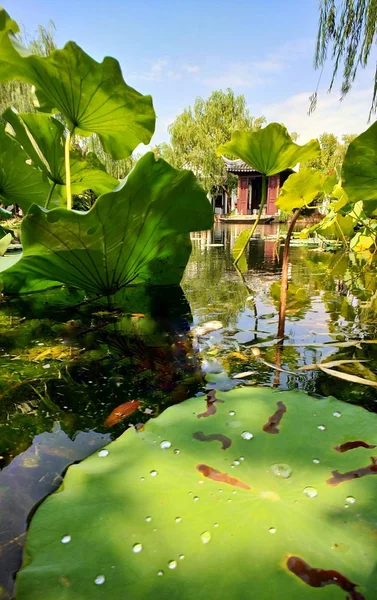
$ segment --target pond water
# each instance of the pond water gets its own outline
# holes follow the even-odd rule
[[[299,369],[322,361],[357,360],[340,366],[341,371],[377,382],[377,322],[375,317],[377,305],[376,267],[341,251],[331,252],[292,246],[290,254],[290,281],[284,343],[277,341],[279,290],[282,248],[266,237],[276,232],[278,226],[262,226],[248,247],[246,272],[241,276],[232,265],[231,247],[243,226],[217,224],[213,231],[194,235],[192,256],[180,289],[152,290],[146,295],[137,290],[129,291],[122,301],[124,310],[109,310],[105,304],[89,302],[79,291],[59,290],[3,302],[0,308],[0,599],[11,598],[14,574],[19,567],[26,525],[34,506],[59,485],[66,467],[99,449],[131,425],[138,427],[170,405],[213,388],[227,390],[237,385],[272,386],[282,389],[301,388],[312,394],[330,395],[377,412],[377,389],[337,378],[316,368],[305,370]]]

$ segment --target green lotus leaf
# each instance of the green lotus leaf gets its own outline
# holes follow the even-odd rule
[[[241,232],[238,236],[232,248],[232,256],[235,261],[239,256],[241,252],[244,252],[245,244],[247,245],[250,237],[250,229],[246,229]],[[247,261],[244,253],[242,255],[242,268],[238,265],[242,272],[246,272],[248,268],[247,265]]]
[[[155,117],[151,97],[142,95],[124,82],[118,60],[107,56],[102,63],[98,63],[88,55],[74,42],[68,42],[62,50],[56,50],[46,57],[29,54],[19,43],[15,36],[19,28],[2,8],[0,14],[0,81],[6,81],[16,79],[34,85],[40,112],[59,112],[66,118],[69,129],[74,130],[80,135],[87,136],[96,132],[105,150],[116,159],[127,158],[139,143],[148,144],[154,131]]]
[[[1,234],[1,229],[3,228],[0,228],[0,256],[3,257],[5,253],[12,241],[13,237],[11,233],[5,233],[5,231],[3,237]]]
[[[299,162],[303,163],[312,158],[317,156],[320,152],[320,148],[318,140],[312,140],[305,145],[301,146],[293,142],[286,128],[278,123],[271,123],[266,127],[251,133],[244,131],[235,131],[230,141],[220,146],[217,151],[219,155],[225,154],[235,156],[239,158],[258,171],[268,176],[276,174],[287,169],[292,168]]]
[[[377,202],[377,174],[376,170],[377,156],[377,121],[351,142],[345,156],[342,169],[342,185],[352,203],[362,200],[365,204],[369,201]]]
[[[38,166],[57,187],[52,200],[48,203],[49,208],[65,204],[66,194],[65,186],[66,182],[64,151],[64,125],[57,119],[45,114],[18,113],[14,110],[8,109],[3,113],[3,117],[8,122],[7,126],[9,133],[13,133],[16,140],[28,154],[34,165]],[[92,189],[98,196],[111,191],[118,185],[119,181],[106,172],[104,166],[94,153],[88,153],[84,156],[80,150],[73,150],[70,154],[72,194],[78,194],[87,189]]]
[[[312,169],[304,169],[296,173],[291,174],[285,182],[282,188],[279,196],[275,203],[277,207],[285,211],[291,211],[295,209],[299,209],[310,204],[322,191],[326,177],[319,172]]]
[[[353,231],[356,223],[354,219],[350,216],[344,216],[339,213],[330,212],[320,223],[311,227],[309,231],[314,232],[327,239],[338,240],[344,240],[345,238],[349,238]]]
[[[23,247],[23,257],[14,267],[2,273],[4,293],[18,293],[34,291],[59,283],[82,289],[93,294],[107,295],[112,294],[130,284],[173,285],[179,284],[191,250],[190,232],[211,228],[213,221],[213,213],[204,190],[200,187],[191,171],[177,170],[161,159],[156,160],[151,151],[142,157],[122,185],[112,192],[100,197],[90,211],[85,213],[58,208],[50,211],[33,206],[23,221],[21,231]]]
[[[25,213],[33,203],[44,205],[49,193],[49,185],[45,176],[37,169],[26,163],[28,156],[14,139],[5,132],[4,127],[0,127],[0,202],[7,206],[14,204],[18,204]]]
[[[135,600],[149,598],[180,600],[245,598],[307,600],[373,599],[377,584],[375,561],[377,549],[376,469],[377,415],[331,398],[316,399],[298,391],[280,392],[269,389],[245,387],[227,392],[212,391],[208,397],[194,398],[170,408],[157,418],[149,421],[144,430],[129,429],[120,438],[78,465],[69,468],[62,487],[41,505],[32,519],[27,537],[23,567],[16,579],[16,600],[68,600],[102,598],[117,600],[125,595]]]

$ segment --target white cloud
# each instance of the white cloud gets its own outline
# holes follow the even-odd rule
[[[158,59],[151,64],[149,69],[145,71],[131,73],[131,77],[134,79],[144,80],[151,81],[161,81],[162,75],[164,68],[168,65],[168,61],[163,59]]]
[[[199,72],[200,68],[198,65],[194,65],[186,64],[188,65],[183,65],[183,70],[187,71],[189,73],[195,73]]]
[[[283,123],[289,131],[296,131],[299,135],[299,143],[305,143],[310,139],[314,138],[325,132],[333,133],[338,136],[348,133],[359,133],[367,129],[369,112],[372,95],[372,87],[363,89],[353,89],[341,103],[336,92],[328,94],[324,91],[319,93],[316,110],[309,116],[308,112],[310,91],[300,93],[287,98],[281,102],[264,106],[261,111],[266,118],[268,122],[274,121]]]

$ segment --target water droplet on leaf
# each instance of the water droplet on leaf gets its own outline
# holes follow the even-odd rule
[[[180,517],[176,517],[175,520],[176,523],[178,523],[182,521],[182,518]]]
[[[251,440],[253,438],[253,434],[252,433],[248,431],[244,431],[241,435],[242,438],[246,440]]]
[[[318,429],[321,431],[327,430],[325,429],[327,428],[323,425],[318,425]]]
[[[200,537],[201,541],[203,544],[207,544],[211,539],[211,535],[209,531],[206,531],[202,533]]]
[[[180,453],[180,450],[179,449],[175,449],[174,451],[174,455],[175,453],[176,455]]]
[[[184,560],[185,557],[182,553],[179,557],[180,560]]]
[[[109,452],[109,451],[105,449],[98,451],[98,457],[104,457],[108,456]]]
[[[333,416],[338,418],[341,417],[341,413],[338,411],[334,411],[333,414]]]
[[[133,545],[132,549],[134,553],[139,553],[141,552],[143,548],[142,544],[138,543],[137,543]]]
[[[192,499],[196,502],[199,501],[199,497],[197,496],[196,496]]]
[[[319,464],[320,462],[320,460],[316,458],[314,459],[313,460],[314,465],[315,464]]]
[[[349,495],[346,499],[346,503],[349,504],[353,504],[357,501],[356,500],[354,497],[350,496]]]
[[[160,443],[160,447],[163,449],[167,449],[171,447],[171,442],[166,440],[165,440]]]
[[[97,585],[102,585],[105,581],[105,576],[103,575],[99,575],[95,578],[94,583]]]
[[[311,486],[307,486],[303,491],[304,495],[305,495],[310,498],[315,498],[318,494],[317,490],[313,487]]]
[[[229,415],[231,416],[235,416],[236,412],[235,414],[235,411],[231,410],[233,411],[229,411]]]
[[[151,476],[154,477],[158,475],[157,471],[156,470],[152,470],[150,473]]]
[[[70,542],[71,541],[71,537],[70,535],[66,535],[62,537],[61,542],[61,543],[66,544]]]
[[[277,530],[275,529],[277,528],[272,527],[270,528],[269,529],[269,533],[271,534],[275,534]]]
[[[145,522],[151,522],[152,521],[152,517],[151,516],[147,516],[145,520],[147,521]]]
[[[159,570],[157,574],[159,575],[157,576],[163,576],[164,574],[165,573],[161,570],[160,571]]]
[[[168,563],[168,568],[171,569],[175,569],[177,566],[177,561],[173,560]]]
[[[286,464],[282,463],[276,463],[271,466],[271,470],[274,475],[278,477],[284,478],[288,478],[292,475],[292,470],[290,466]]]

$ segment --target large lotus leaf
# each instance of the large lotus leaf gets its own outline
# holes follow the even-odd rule
[[[65,186],[66,180],[64,149],[64,126],[58,119],[45,114],[20,113],[8,108],[2,115],[9,122],[9,133],[14,133],[16,141],[23,147],[35,165],[41,169],[51,181],[57,185],[56,192],[49,204],[49,208],[64,203],[66,196]],[[70,152],[72,194],[78,194],[87,189],[91,189],[98,195],[112,191],[120,182],[106,172],[104,166],[93,152],[85,155],[77,149]]]
[[[152,151],[142,157],[123,184],[114,191],[100,197],[90,211],[84,213],[60,208],[49,211],[33,206],[23,221],[21,232],[24,252],[22,258],[14,267],[2,273],[4,293],[19,293],[39,290],[58,282],[97,294],[110,295],[129,284],[174,285],[179,284],[191,251],[190,232],[211,228],[213,221],[213,213],[204,190],[200,187],[191,171],[177,170],[161,159],[156,160]]]
[[[365,202],[370,201],[377,201],[377,174],[376,170],[377,158],[377,121],[351,142],[347,150],[344,160],[342,170],[342,185],[348,195],[350,202],[356,202],[360,200]]]
[[[251,133],[244,131],[237,131],[233,132],[231,140],[218,148],[218,154],[224,154],[236,156],[258,171],[266,175],[273,175],[290,168],[293,168],[299,162],[303,163],[316,156],[320,153],[320,148],[318,140],[313,140],[302,146],[294,143],[285,127],[277,123],[271,123],[266,127]]]
[[[304,169],[289,176],[282,188],[279,196],[276,202],[276,206],[280,209],[287,211],[291,211],[295,209],[299,209],[310,204],[322,191],[326,177],[319,172],[312,169]]]
[[[154,131],[155,117],[151,97],[142,95],[124,82],[118,61],[108,56],[99,64],[73,42],[68,42],[63,50],[54,50],[47,58],[30,54],[20,46],[14,35],[18,30],[18,26],[2,8],[0,14],[0,80],[5,81],[17,79],[34,85],[41,112],[60,112],[66,119],[70,129],[75,129],[78,134],[86,136],[96,132],[107,152],[117,159],[127,158],[139,143],[149,143]]]
[[[12,137],[5,133],[4,128],[0,126],[0,202],[7,206],[14,204],[18,204],[25,213],[33,203],[44,205],[49,192],[49,185],[47,180],[41,172],[27,163],[28,157],[16,141]]]
[[[103,450],[68,470],[62,487],[37,510],[28,533],[23,567],[16,580],[16,600],[91,600],[95,598],[117,599],[126,596],[134,599],[157,598],[174,600],[247,598],[305,600],[373,599],[377,584],[376,556],[377,548],[376,467],[377,415],[333,399],[314,399],[301,392],[279,392],[264,388],[252,389],[246,387],[228,392],[211,392],[208,397],[194,398],[171,408],[147,424],[144,431],[131,429]]]

